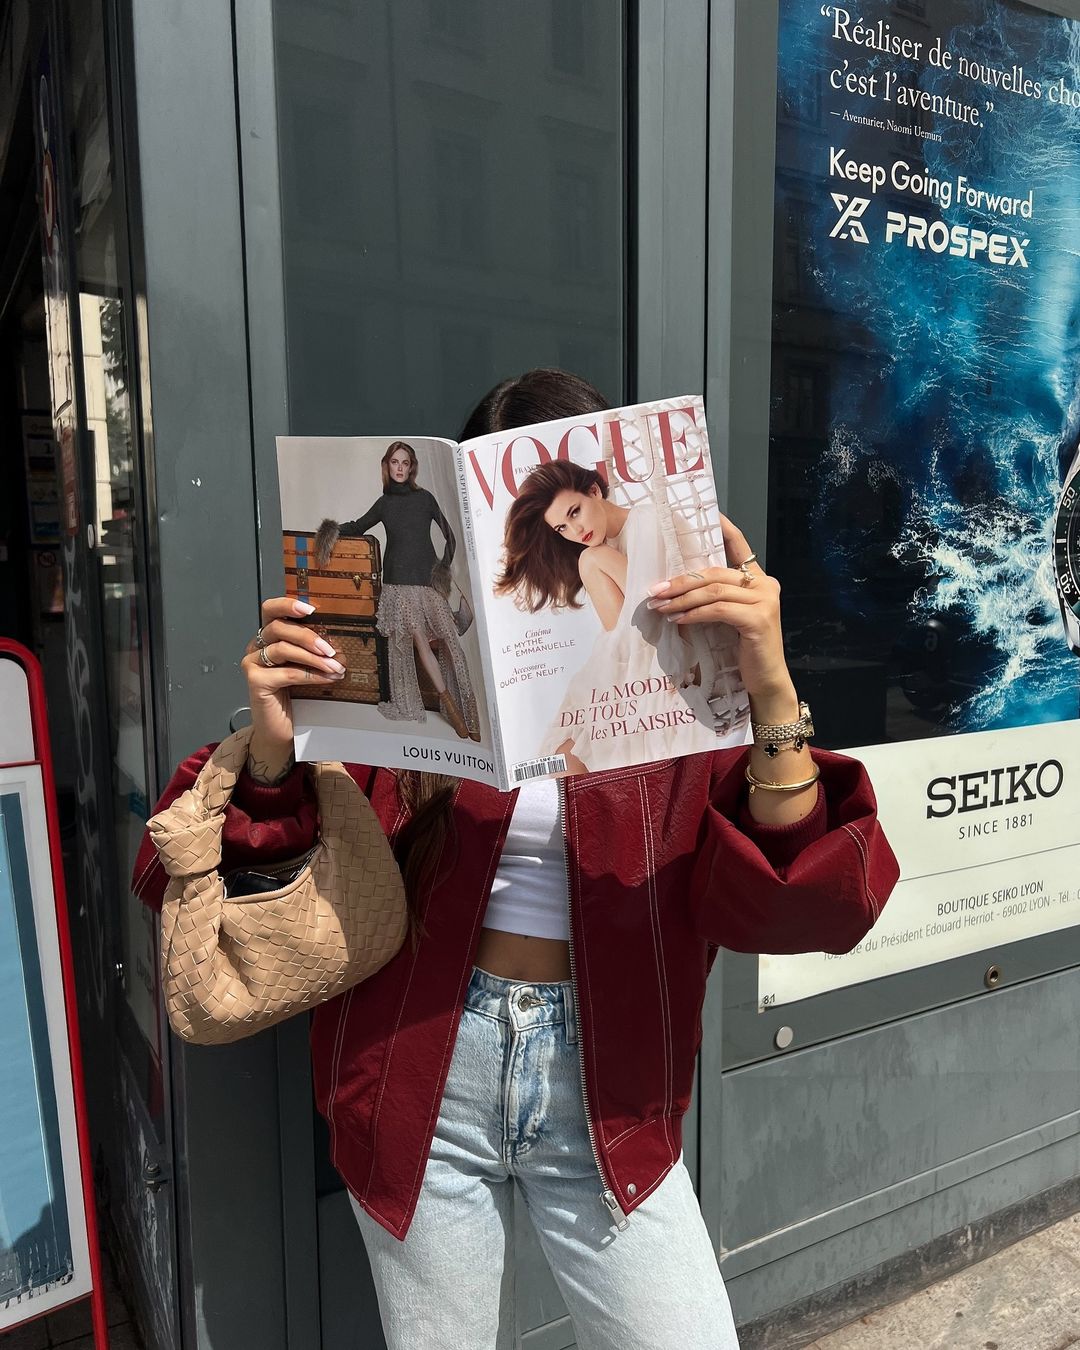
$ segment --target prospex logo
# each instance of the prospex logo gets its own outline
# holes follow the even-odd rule
[[[838,220],[830,233],[830,238],[851,239],[860,244],[868,244],[869,240],[864,226],[861,221],[862,216],[870,204],[870,200],[832,192],[831,197],[840,215]]]
[[[1026,253],[1031,240],[1001,233],[993,233],[960,224],[949,226],[940,220],[930,221],[921,216],[889,210],[884,228],[884,242],[889,245],[902,239],[908,248],[956,258],[983,259],[997,265],[1027,269],[1030,265]],[[870,204],[870,200],[831,192],[832,201],[840,215],[828,236],[865,245],[870,241],[861,219]]]
[[[940,220],[930,222],[925,218],[896,211],[889,211],[885,231],[885,242],[890,245],[898,238],[903,238],[908,248],[914,247],[940,255],[974,259],[982,255],[991,263],[1010,267],[1018,265],[1026,270],[1029,265],[1025,251],[1031,240],[1001,233],[988,233],[984,230],[959,224],[950,227]]]

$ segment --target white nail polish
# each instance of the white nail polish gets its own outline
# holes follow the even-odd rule
[[[314,644],[316,652],[325,657],[332,657],[336,655],[336,650],[327,642],[323,638],[318,638]]]
[[[314,612],[316,607],[306,602],[298,600],[294,602],[294,612],[300,615],[307,616]]]

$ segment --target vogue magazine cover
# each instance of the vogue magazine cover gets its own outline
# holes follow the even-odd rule
[[[311,620],[335,647],[348,672],[341,685],[296,702],[297,756],[430,769],[509,787],[535,777],[616,769],[746,741],[749,703],[738,679],[732,634],[722,627],[677,626],[646,606],[650,586],[669,577],[725,562],[702,401],[694,396],[596,413],[456,443],[428,437],[278,439],[287,589],[317,608]]]

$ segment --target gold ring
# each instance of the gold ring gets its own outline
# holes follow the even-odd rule
[[[276,664],[269,659],[266,646],[264,645],[259,648],[259,658],[262,664],[269,668],[275,668]]]

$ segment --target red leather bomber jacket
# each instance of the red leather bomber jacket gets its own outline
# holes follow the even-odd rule
[[[792,827],[761,827],[749,816],[743,772],[747,750],[733,749],[566,779],[562,796],[575,994],[578,1002],[583,1081],[598,1166],[597,1190],[618,1223],[648,1198],[680,1156],[682,1118],[690,1099],[706,980],[719,946],[750,953],[847,952],[871,929],[898,878],[898,866],[876,818],[874,793],[862,764],[844,756],[814,750],[822,774],[814,812]],[[310,1030],[315,1098],[329,1125],[333,1163],[363,1208],[398,1239],[404,1238],[417,1202],[484,913],[516,796],[463,780],[454,801],[455,828],[422,909],[426,933],[414,950],[409,942],[373,977],[312,1011]],[[297,856],[314,841],[318,816],[311,781],[302,765],[278,788],[261,788],[243,774],[227,812],[223,869]],[[392,772],[348,765],[392,840],[407,819]],[[137,860],[133,886],[143,902],[159,909],[166,879],[147,836]],[[206,747],[180,765],[157,809],[189,786],[213,747]]]

